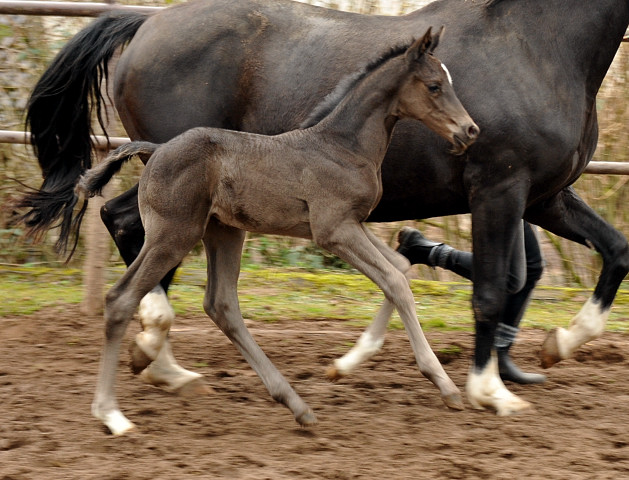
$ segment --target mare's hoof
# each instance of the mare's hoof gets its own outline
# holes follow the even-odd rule
[[[153,360],[145,354],[134,339],[131,343],[129,347],[130,361],[130,367],[133,374],[136,375],[140,373],[150,365]]]
[[[195,397],[216,394],[215,390],[207,384],[205,382],[202,378],[196,378],[185,384],[178,389],[174,392],[179,396],[184,397]]]
[[[504,392],[500,392],[494,395],[476,399],[470,396],[469,399],[474,409],[479,410],[485,410],[486,407],[494,410],[498,416],[509,416],[526,411],[533,411],[532,405],[530,402],[526,401],[504,389]]]
[[[444,395],[441,397],[445,405],[450,409],[458,411],[462,411],[465,410],[465,405],[464,405],[462,397],[460,393],[452,393],[454,394]]]
[[[311,409],[307,409],[305,412],[297,416],[296,417],[296,421],[303,427],[308,427],[317,424],[317,419],[314,413]]]
[[[499,416],[509,416],[523,412],[532,412],[533,408],[531,403],[516,396],[512,399],[510,401],[501,403],[495,407],[496,409],[496,414]]]
[[[555,364],[562,360],[559,351],[557,336],[557,327],[548,334],[542,346],[540,354],[540,359],[542,368],[550,368]]]
[[[333,365],[327,368],[326,375],[329,380],[334,382],[339,380],[345,376],[338,370],[336,366]]]

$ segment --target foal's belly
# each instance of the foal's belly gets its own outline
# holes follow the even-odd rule
[[[304,202],[276,201],[272,198],[264,198],[256,201],[246,202],[235,201],[227,205],[212,205],[211,215],[224,224],[254,233],[283,235],[288,236],[312,239],[308,207]]]

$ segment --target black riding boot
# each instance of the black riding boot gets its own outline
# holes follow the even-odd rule
[[[546,376],[541,374],[523,372],[514,364],[509,355],[509,351],[519,330],[517,327],[510,326],[500,323],[496,330],[494,344],[496,348],[498,359],[499,372],[500,376],[503,381],[509,381],[520,384],[538,384],[546,381]]]
[[[423,264],[432,267],[439,267],[452,271],[457,274],[471,280],[472,262],[472,253],[460,251],[446,244],[432,241],[423,236],[418,230],[407,227],[404,227],[398,234],[398,246],[397,251],[403,255],[413,264]]]

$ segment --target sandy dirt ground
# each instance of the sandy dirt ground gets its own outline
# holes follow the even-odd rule
[[[178,318],[172,336],[175,353],[181,364],[203,374],[214,392],[210,395],[181,397],[144,384],[127,369],[128,353],[123,351],[118,378],[118,396],[122,410],[139,428],[127,437],[114,438],[89,414],[102,340],[102,319],[84,319],[76,306],[68,306],[32,316],[0,319],[0,480],[53,479],[155,480],[160,479],[512,479],[629,479],[629,337],[610,333],[582,348],[576,357],[549,370],[546,384],[535,386],[511,385],[511,390],[535,404],[535,411],[505,418],[471,408],[459,413],[445,409],[434,386],[420,375],[404,331],[389,331],[383,351],[349,377],[333,384],[325,379],[325,368],[357,339],[361,330],[333,320],[266,324],[250,322],[250,328],[263,349],[315,411],[320,422],[313,428],[300,429],[287,409],[271,400],[260,381],[234,348],[206,317]],[[464,390],[473,338],[468,332],[428,333],[435,351],[457,345],[462,353],[441,358],[453,380]],[[537,354],[545,332],[527,329],[514,349],[514,359],[528,370],[539,371]],[[136,322],[129,330],[126,344],[139,327]]]

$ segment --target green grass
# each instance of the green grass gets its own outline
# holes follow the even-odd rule
[[[33,266],[12,266],[8,267],[0,266],[0,317],[11,315],[26,315],[34,313],[40,310],[54,306],[81,303],[83,296],[81,271],[77,269],[52,268]]]
[[[244,267],[239,284],[239,298],[244,317],[259,321],[272,322],[280,320],[323,319],[336,319],[361,326],[369,323],[383,300],[383,295],[375,285],[365,277],[356,273],[325,270],[315,271],[293,268],[272,268]],[[0,266],[0,316],[28,315],[53,306],[81,303],[82,298],[82,272],[77,269],[51,268],[32,266],[6,267]],[[411,286],[415,296],[418,316],[425,330],[473,330],[473,321],[471,307],[471,283],[441,282],[413,280]],[[523,322],[524,326],[547,329],[557,326],[566,326],[590,295],[590,291],[582,289],[551,287],[538,287]],[[171,290],[171,300],[177,314],[205,315],[202,309],[203,290],[205,283],[205,266],[198,262],[183,265]],[[629,332],[629,282],[624,281],[608,321],[608,331]],[[112,284],[125,271],[123,266],[107,268],[108,285]],[[391,328],[403,328],[397,314],[391,322]]]

